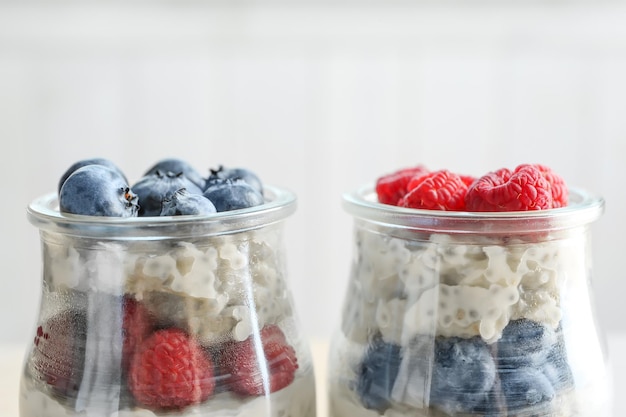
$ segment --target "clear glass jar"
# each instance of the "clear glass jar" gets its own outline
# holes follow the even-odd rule
[[[155,217],[125,219],[59,214],[55,194],[47,195],[34,201],[28,208],[29,221],[40,230],[43,255],[43,277],[40,309],[31,347],[27,350],[20,388],[20,417],[90,416],[104,417],[201,416],[238,416],[315,417],[315,390],[313,368],[308,344],[301,335],[288,283],[283,235],[284,220],[295,211],[295,196],[283,189],[266,187],[267,204],[249,209],[204,216]]]
[[[372,186],[345,195],[344,207],[354,218],[354,253],[341,321],[330,347],[328,384],[330,417],[422,416],[606,417],[610,415],[611,386],[605,351],[604,336],[597,326],[591,291],[590,224],[601,216],[604,201],[579,190],[572,190],[568,207],[543,211],[499,213],[471,213],[406,209],[378,203]]]

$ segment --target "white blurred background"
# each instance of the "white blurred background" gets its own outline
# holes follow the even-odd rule
[[[1,230],[0,343],[26,343],[31,337],[39,301],[41,260],[38,231],[26,221],[25,206],[35,197],[55,189],[60,174],[78,159],[100,156],[114,160],[133,182],[156,160],[173,155],[187,160],[204,173],[220,164],[252,168],[267,182],[293,189],[300,199],[297,213],[286,223],[291,284],[303,329],[310,338],[327,338],[338,322],[350,262],[352,219],[341,209],[341,194],[396,168],[423,163],[432,169],[446,168],[473,175],[526,162],[545,162],[570,183],[606,197],[606,214],[593,226],[594,285],[601,326],[608,332],[626,332],[625,311],[624,235],[626,231],[626,4],[621,2],[515,1],[401,2],[397,1],[339,2],[185,1],[77,2],[0,1],[0,46]]]

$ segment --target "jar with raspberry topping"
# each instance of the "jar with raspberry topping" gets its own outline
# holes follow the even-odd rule
[[[475,212],[414,209],[379,203],[373,186],[344,195],[344,207],[353,218],[353,256],[340,324],[330,346],[328,383],[330,417],[437,416],[596,417],[610,415],[611,386],[602,332],[597,325],[591,290],[591,226],[602,214],[605,201],[582,190],[570,190],[568,206],[546,210],[505,212]]]
[[[285,220],[295,211],[295,195],[283,189],[265,186],[265,204],[239,210],[205,215],[123,218],[73,215],[59,212],[56,193],[37,198],[28,208],[29,221],[40,230],[43,259],[40,309],[33,335],[33,342],[27,351],[20,386],[20,417],[95,416],[99,417],[224,416],[315,417],[315,388],[312,362],[308,344],[301,333],[289,286],[283,231]]]

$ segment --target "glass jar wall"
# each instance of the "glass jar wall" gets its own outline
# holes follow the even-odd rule
[[[484,213],[448,212],[406,209],[378,203],[372,189],[367,187],[345,196],[344,207],[354,218],[354,255],[340,323],[331,345],[328,382],[331,417],[408,416],[458,416],[587,417],[608,416],[611,392],[602,332],[596,324],[591,291],[591,249],[590,226],[602,213],[604,201],[577,190],[571,190],[569,207],[535,212]]]
[[[301,334],[288,282],[283,234],[284,220],[295,211],[295,197],[287,191],[269,187],[265,191],[269,201],[263,205],[235,212],[203,216],[122,219],[58,214],[55,195],[45,196],[33,202],[28,209],[29,220],[40,229],[43,256],[41,304],[31,346],[27,353],[20,388],[20,417],[82,416],[274,416],[315,417],[315,390],[313,368],[308,345]]]

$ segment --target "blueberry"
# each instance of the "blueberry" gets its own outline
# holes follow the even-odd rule
[[[204,196],[210,200],[215,206],[218,212],[222,212],[227,211],[246,208],[260,205],[264,203],[263,195],[261,194],[251,186],[242,180],[212,180],[211,183],[205,191]]]
[[[433,362],[433,358],[435,338],[433,334],[418,334],[410,340],[408,344],[402,346],[403,357],[398,374],[393,385],[392,399],[402,405],[414,408],[421,409],[428,404],[428,390],[430,386],[431,373]]]
[[[548,379],[557,392],[573,387],[574,383],[573,376],[567,360],[564,344],[564,340],[560,340],[548,353],[545,362],[540,367],[541,370]]]
[[[171,197],[163,200],[160,216],[166,216],[189,215],[202,215],[214,213],[216,212],[216,208],[211,201],[202,195],[190,193],[185,189],[180,189],[174,193]]]
[[[138,212],[137,197],[129,187],[124,177],[114,170],[102,165],[86,165],[73,172],[65,181],[59,193],[59,200],[60,212],[96,216],[119,217],[136,217]]]
[[[393,386],[397,376],[402,359],[401,356],[400,346],[385,342],[380,338],[376,338],[368,348],[357,371],[356,390],[360,398],[363,405],[367,408],[377,410],[382,412],[389,407],[389,403]]]
[[[557,391],[572,385],[572,378],[565,356],[562,335],[559,329],[555,330],[550,327],[528,319],[518,319],[510,322],[503,331],[502,338],[495,344],[494,355],[498,368],[498,375],[500,382],[499,396],[504,402],[507,410],[515,411],[547,403],[555,397]]]
[[[177,191],[184,187],[189,193],[202,195],[202,190],[181,173],[164,172],[157,170],[156,172],[142,177],[132,188],[139,198],[139,216],[159,216],[162,209],[162,203],[165,199],[169,198]]]
[[[206,182],[205,190],[216,180],[223,180],[227,179],[234,180],[241,180],[253,187],[258,192],[262,195],[263,193],[263,188],[262,183],[257,175],[253,172],[244,168],[225,168],[221,166],[216,170],[210,169],[211,173]]]
[[[158,171],[165,173],[182,174],[195,185],[202,190],[205,188],[205,181],[201,174],[190,164],[182,159],[174,158],[167,158],[159,161],[145,172],[144,176],[148,176],[154,174]]]
[[[123,172],[111,161],[105,158],[91,158],[78,161],[71,165],[63,174],[60,179],[58,184],[57,191],[60,193],[61,188],[66,179],[75,171],[80,168],[84,166],[91,165],[100,165],[108,167],[119,173],[123,177],[125,182],[129,183],[128,182]]]
[[[480,402],[472,408],[471,413],[473,415],[477,414],[486,417],[498,417],[506,414],[507,407],[497,378],[491,391],[486,394],[482,402]]]
[[[496,346],[496,358],[499,368],[510,368],[514,369],[523,366],[534,366],[545,362],[548,353],[553,346],[557,341],[556,333],[553,329],[545,325],[526,319],[518,319],[510,322],[504,329],[502,335]]]
[[[549,402],[555,397],[555,392],[551,383],[541,370],[533,367],[524,367],[511,370],[500,370],[499,374],[502,390],[508,411],[517,411]]]
[[[526,319],[521,319],[510,322],[503,331],[503,336],[497,343],[496,356],[499,368],[506,369],[513,369],[528,366],[541,370],[551,383],[555,390],[559,391],[573,386],[573,378],[567,360],[562,332],[560,326],[556,331],[549,327]]]
[[[478,405],[484,402],[492,388],[496,377],[496,367],[486,343],[479,337],[475,337],[467,339],[456,337],[438,337],[435,341],[435,351],[431,383],[430,404],[448,414],[453,415],[460,413],[469,413]]]

